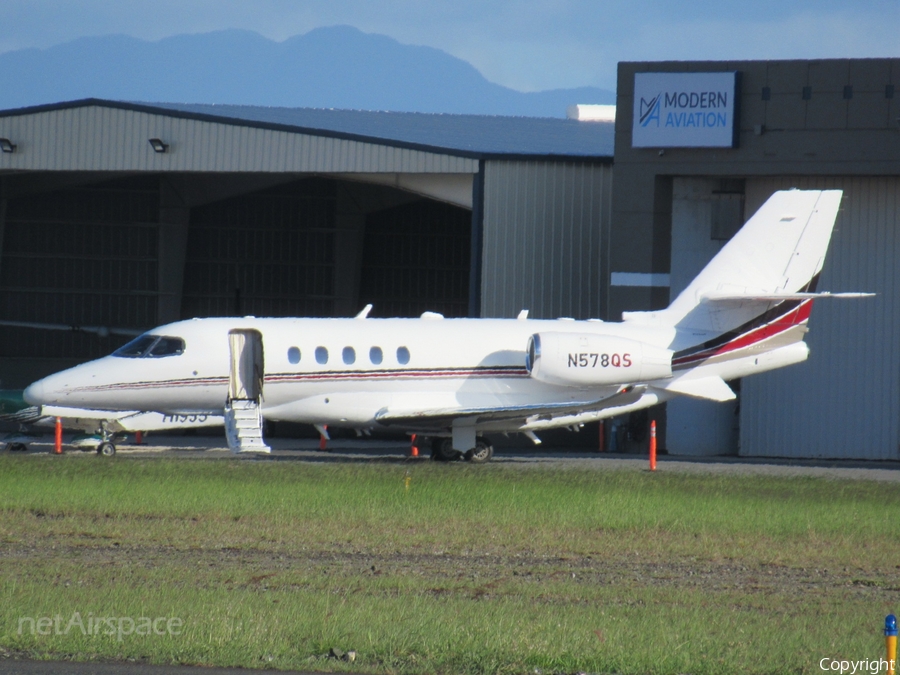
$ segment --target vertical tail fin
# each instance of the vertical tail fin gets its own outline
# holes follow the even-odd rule
[[[710,336],[735,331],[760,320],[777,305],[791,305],[783,307],[793,325],[805,323],[836,219],[842,195],[841,190],[813,191],[790,190],[776,192],[769,199],[665,310],[650,312],[628,312],[622,315],[626,322],[677,328],[683,345],[693,335],[695,344]]]

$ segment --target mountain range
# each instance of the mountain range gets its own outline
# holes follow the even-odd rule
[[[565,117],[568,104],[615,104],[615,92],[591,87],[524,93],[490,82],[469,63],[432,47],[404,45],[384,35],[364,33],[347,25],[321,28],[277,43],[251,31],[233,30],[175,36],[152,42],[120,35],[83,38],[45,49],[25,49],[0,54],[0,110],[92,97],[139,102],[219,103],[250,105],[548,117]]]

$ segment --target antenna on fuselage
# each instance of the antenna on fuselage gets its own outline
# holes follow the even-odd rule
[[[355,317],[357,319],[366,319],[373,306],[371,303],[365,306]]]

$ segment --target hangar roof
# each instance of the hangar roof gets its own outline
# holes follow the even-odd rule
[[[89,106],[97,106],[152,113],[185,118],[362,141],[413,149],[440,151],[476,158],[511,156],[520,157],[573,157],[611,160],[614,154],[614,123],[582,122],[566,119],[417,113],[203,104],[151,103],[131,103],[98,99],[85,99],[37,107],[0,111],[0,117]]]

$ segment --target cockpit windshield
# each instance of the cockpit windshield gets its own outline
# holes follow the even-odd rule
[[[154,357],[160,357],[178,355],[182,354],[184,350],[185,344],[183,339],[175,337],[168,337],[164,336],[159,338],[149,351],[149,356]]]
[[[179,355],[183,353],[186,344],[182,338],[166,336],[148,335],[142,335],[119,348],[113,352],[113,356],[128,358],[156,358]]]

